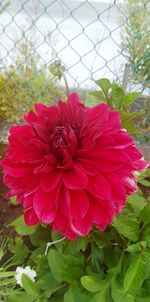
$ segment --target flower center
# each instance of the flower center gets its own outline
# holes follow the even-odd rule
[[[52,150],[58,161],[58,166],[63,166],[67,164],[67,165],[72,163],[73,156],[74,156],[76,151],[77,141],[75,133],[71,126],[61,125],[58,124],[54,126],[53,132],[50,137],[51,145]]]
[[[67,144],[67,134],[66,127],[62,126],[56,126],[53,139],[53,143],[55,147],[56,148],[64,146]]]

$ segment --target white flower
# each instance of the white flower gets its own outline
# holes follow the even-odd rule
[[[16,269],[15,280],[16,278],[16,283],[22,287],[22,284],[21,279],[23,274],[26,274],[34,283],[35,281],[35,279],[37,275],[35,271],[36,270],[31,269],[30,266],[26,266],[25,268],[18,266]]]

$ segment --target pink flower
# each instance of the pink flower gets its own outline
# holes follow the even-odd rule
[[[41,104],[35,104],[35,111],[30,111],[25,117],[26,124],[19,126],[14,126],[10,128],[9,147],[7,151],[7,157],[0,162],[5,171],[4,176],[4,182],[11,189],[6,197],[17,196],[17,202],[23,203],[24,211],[24,217],[26,225],[33,225],[39,223],[51,225],[53,230],[58,230],[69,239],[74,239],[78,236],[84,236],[88,234],[94,225],[103,232],[107,225],[112,223],[115,213],[119,213],[126,202],[126,196],[135,192],[137,188],[134,171],[139,170],[144,170],[148,165],[143,159],[141,154],[136,147],[132,139],[124,129],[121,129],[119,113],[110,109],[107,104],[101,104],[89,109],[79,102],[77,94],[73,93],[68,96],[67,103],[59,101],[57,106],[53,106],[47,107]]]

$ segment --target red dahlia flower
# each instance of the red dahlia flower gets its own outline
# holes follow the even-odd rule
[[[137,187],[134,175],[134,171],[139,170],[143,170],[147,167],[147,163],[143,160],[142,155],[135,146],[133,140],[124,129],[121,129],[119,113],[110,109],[107,104],[101,104],[89,109],[79,102],[77,94],[70,94],[66,103],[59,101],[57,106],[53,106],[47,107],[41,104],[35,104],[35,111],[30,111],[25,117],[26,125],[10,127],[9,146],[7,153],[7,157],[0,162],[5,171],[4,176],[4,182],[11,189],[6,197],[17,196],[17,201],[23,204],[24,210],[24,217],[26,225],[33,225],[39,223],[51,225],[53,230],[58,230],[69,239],[75,239],[77,235],[84,236],[88,234],[95,224],[99,230],[103,231],[107,225],[112,223],[115,213],[119,213],[126,202],[126,196],[135,192]]]

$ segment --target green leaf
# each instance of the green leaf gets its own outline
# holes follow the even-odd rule
[[[105,289],[101,291],[97,293],[96,293],[91,301],[92,302],[108,302],[108,296],[107,289]]]
[[[125,120],[127,121],[124,121],[121,123],[122,127],[123,128],[127,130],[129,134],[133,134],[131,135],[136,134],[137,136],[138,132],[137,127],[136,127],[134,122],[129,120]]]
[[[37,247],[42,245],[45,244],[45,247],[47,243],[50,239],[50,230],[46,227],[40,225],[39,224],[36,228],[35,232],[30,235],[30,239],[32,244]]]
[[[91,295],[88,293],[87,293],[83,290],[77,286],[71,286],[65,294],[64,297],[64,302],[91,302]]]
[[[94,91],[90,93],[92,94],[91,95],[95,97],[99,102],[105,102],[106,100],[106,99],[101,91]]]
[[[41,277],[36,283],[38,287],[39,288],[45,291],[48,290],[54,289],[60,285],[60,281],[59,283],[56,279],[55,280],[51,272],[47,272],[47,273],[41,276]]]
[[[5,272],[0,272],[0,278],[6,278],[15,276],[15,272],[11,271],[7,272],[9,271]]]
[[[59,231],[54,231],[51,233],[51,237],[52,241],[56,241],[62,239],[63,238]],[[63,241],[59,243],[59,246],[64,244],[64,241]],[[58,246],[56,243],[57,247],[58,247]]]
[[[139,243],[129,245],[126,250],[127,251],[130,253],[136,253],[140,251],[141,251],[141,242],[137,242]]]
[[[142,233],[142,240],[145,241],[146,241],[150,248],[150,223],[148,224],[144,227],[144,229]]]
[[[21,279],[22,285],[27,294],[28,294],[33,297],[39,297],[40,293],[40,291],[35,283],[25,274],[23,274]]]
[[[135,118],[144,114],[144,111],[140,111],[136,112],[121,112],[121,119],[124,121],[133,120]]]
[[[145,206],[141,213],[141,218],[145,225],[149,223],[150,223],[150,206],[146,206],[146,208]]]
[[[124,288],[125,292],[131,292],[135,290],[141,286],[144,280],[146,273],[146,261],[143,260],[143,256],[141,255],[140,255],[135,258],[134,258],[129,267],[125,275],[124,282]]]
[[[9,296],[6,302],[32,302],[34,298],[27,294],[28,293],[22,292],[18,292],[17,294],[13,293],[15,294],[11,294],[11,296]]]
[[[139,225],[137,221],[133,216],[131,217],[123,215],[122,215],[115,217],[114,221],[114,225],[115,227],[118,231],[120,233],[129,239],[129,240],[136,241],[138,240]]]
[[[137,134],[137,130],[135,126],[135,125],[132,120],[134,120],[135,117],[136,119],[136,117],[141,115],[145,113],[143,111],[137,112],[126,112],[122,111],[120,112],[121,120],[121,124],[122,128],[124,128],[131,134]]]
[[[146,180],[142,180],[138,181],[141,182],[139,183],[146,187],[150,187],[150,181]]]
[[[108,92],[111,87],[111,84],[109,80],[105,78],[101,78],[103,79],[96,80],[95,83],[101,88],[103,92],[107,99],[108,96]]]
[[[113,100],[113,103],[116,109],[120,109],[122,107],[124,96],[125,96],[123,87],[122,87],[115,83],[112,84],[112,89],[111,96]]]
[[[48,260],[49,266],[53,275],[56,280],[61,281],[63,280],[63,272],[65,269],[65,262],[62,254],[61,256],[56,250],[52,249],[50,250],[49,251],[48,256]]]
[[[80,237],[75,240],[73,241],[66,241],[66,244],[63,251],[66,253],[64,254],[74,254],[80,251],[80,250],[84,252],[86,250],[88,243],[88,237]]]
[[[97,275],[98,276],[94,275],[93,276],[91,275],[86,275],[88,276],[83,276],[81,279],[81,283],[84,288],[90,292],[95,293],[103,289],[107,286],[108,280],[103,280]]]
[[[115,302],[134,302],[134,300],[132,296],[128,294],[125,294],[124,291],[123,287],[117,279],[113,279],[111,286],[112,297],[114,301]]]
[[[31,226],[33,227],[25,225],[23,217],[23,215],[21,215],[21,216],[9,224],[9,226],[10,226],[14,227],[16,231],[18,234],[23,236],[33,234],[36,230],[37,226]]]
[[[51,249],[48,254],[48,262],[52,273],[56,280],[61,281],[65,280],[65,281],[69,282],[73,282],[75,280],[79,280],[80,278],[83,274],[82,264],[83,258],[78,254],[77,256],[69,255],[64,255],[53,249]]]
[[[90,266],[92,267],[93,271],[98,272],[100,274],[101,271],[102,273],[102,269],[101,268],[104,258],[103,250],[99,248],[96,244],[93,244],[92,247],[91,255]]]
[[[16,196],[14,196],[9,199],[9,200],[11,204],[15,205],[16,203]]]
[[[4,255],[4,249],[0,247],[0,261],[1,261]]]
[[[132,93],[128,93],[128,94],[124,96],[123,101],[123,103],[127,106],[133,103],[140,95],[140,93],[134,92],[130,92]]]
[[[118,270],[118,262],[120,258],[121,254],[121,251],[119,247],[117,246],[113,246],[115,247],[108,247],[103,249],[104,257],[104,262],[109,269]],[[110,255],[113,255],[113,257],[110,257]]]
[[[144,171],[139,175],[138,180],[140,182],[142,182],[140,181],[150,177],[150,169],[148,169]]]
[[[146,205],[147,204],[145,198],[137,193],[133,195],[128,197],[127,199],[127,203],[131,205],[133,209],[142,210]]]
[[[150,302],[150,297],[140,298],[142,297],[137,297],[136,299],[135,297],[135,302]]]
[[[13,260],[11,262],[12,266],[14,263],[21,264],[25,261],[26,258],[29,254],[29,250],[25,244],[23,242],[22,238],[18,237],[16,237],[14,243],[13,239],[9,239],[8,248],[10,252],[14,254],[13,256]],[[23,249],[22,247],[23,245]]]
[[[100,232],[96,230],[91,236],[90,238],[90,242],[92,242],[96,243],[96,244],[100,249],[104,247],[110,246],[112,245],[111,241],[109,237],[109,232],[108,234],[105,230],[105,233],[101,232]]]

